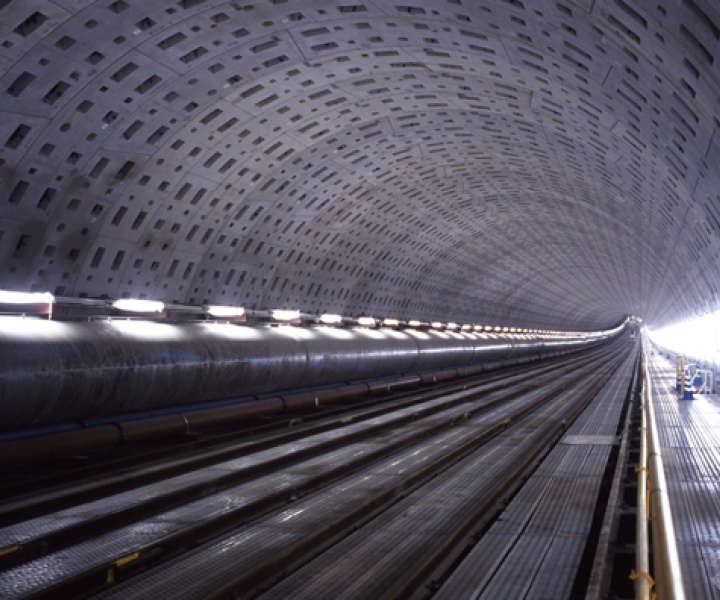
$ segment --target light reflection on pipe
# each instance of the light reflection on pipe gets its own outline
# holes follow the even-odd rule
[[[141,339],[162,341],[174,339],[177,340],[185,338],[187,333],[185,329],[180,326],[152,321],[139,320],[111,319],[110,320],[98,322],[103,325],[107,324],[109,326],[128,336]]]

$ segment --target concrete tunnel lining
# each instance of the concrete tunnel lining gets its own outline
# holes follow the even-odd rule
[[[652,4],[622,0],[579,1],[358,3],[80,0],[63,4],[38,1],[0,2],[0,143],[0,288],[49,291],[68,297],[144,297],[185,304],[217,303],[267,308],[490,323],[557,329],[605,329],[634,313],[656,326],[716,307],[720,236],[718,8],[703,0]]]

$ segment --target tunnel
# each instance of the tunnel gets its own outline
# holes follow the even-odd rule
[[[365,397],[557,361],[579,361],[604,349],[673,362],[672,351],[648,344],[644,327],[658,328],[717,311],[720,300],[720,66],[720,5],[707,0],[0,0],[0,450],[0,464],[19,469],[54,458],[190,436],[195,428],[295,414],[344,398]],[[667,366],[639,367],[624,378],[629,407],[643,385]]]

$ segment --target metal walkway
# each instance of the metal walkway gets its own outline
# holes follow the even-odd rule
[[[686,596],[695,600],[720,599],[720,395],[695,395],[695,400],[679,400],[675,388],[676,367],[662,356],[650,356],[650,367],[653,386],[653,398],[662,453]]]
[[[619,443],[618,435],[622,410],[633,373],[633,354],[571,427],[499,518],[434,597],[441,599],[464,598],[572,598],[573,586],[586,545],[600,487],[613,446]]]

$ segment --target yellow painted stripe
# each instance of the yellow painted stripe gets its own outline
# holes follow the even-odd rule
[[[22,547],[19,545],[13,545],[15,546],[8,547],[1,549],[0,550],[0,556],[3,556],[19,550]]]
[[[118,567],[128,563],[138,558],[139,556],[139,551],[134,553],[126,556],[117,560],[116,560],[114,564]]]

